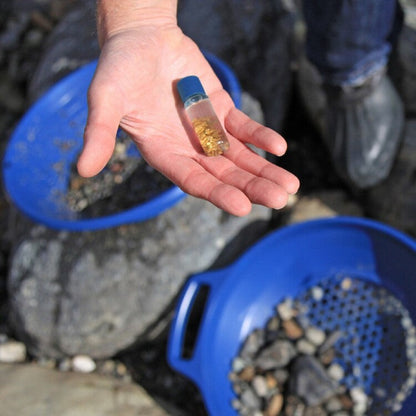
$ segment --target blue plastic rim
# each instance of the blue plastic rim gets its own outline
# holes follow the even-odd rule
[[[35,221],[52,228],[79,231],[108,228],[128,223],[144,221],[152,218],[175,205],[187,195],[176,186],[173,186],[156,197],[125,211],[106,216],[91,218],[82,217],[69,208],[65,197],[70,177],[71,166],[81,150],[83,141],[83,132],[87,117],[87,92],[98,62],[94,61],[70,74],[55,85],[28,110],[14,131],[8,144],[3,161],[3,178],[5,189],[11,200],[21,211]],[[209,52],[203,53],[239,109],[241,104],[241,90],[236,76],[227,64]]]
[[[284,298],[298,296],[323,280],[343,273],[384,287],[403,303],[416,324],[416,303],[413,298],[416,291],[416,242],[400,232],[378,222],[360,218],[339,217],[328,219],[315,220],[286,227],[274,232],[256,244],[236,262],[225,269],[198,274],[189,279],[179,299],[169,338],[168,359],[172,367],[194,381],[201,391],[210,415],[236,416],[237,412],[230,405],[235,396],[228,378],[233,358],[237,355],[242,343],[251,331],[257,328],[263,328],[269,318],[273,315],[275,306]],[[201,288],[208,288],[209,292],[205,305],[191,356],[184,356],[183,348],[187,332],[187,325],[197,295]],[[397,415],[402,416],[412,416],[416,414],[416,394],[414,389]]]

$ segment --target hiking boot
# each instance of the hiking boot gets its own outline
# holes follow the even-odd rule
[[[299,83],[301,96],[313,120],[319,129],[332,157],[332,161],[337,172],[343,179],[355,189],[363,189],[371,187],[379,183],[389,175],[401,141],[404,119],[404,112],[403,105],[399,96],[392,84],[383,70],[368,78],[362,85],[354,87],[344,87],[323,85],[316,70],[305,60],[300,65]]]
[[[411,119],[406,121],[401,148],[388,178],[378,185],[366,191],[363,196],[363,204],[367,215],[374,218],[389,224],[416,237],[416,132],[416,119]]]

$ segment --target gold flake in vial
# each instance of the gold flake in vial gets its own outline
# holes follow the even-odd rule
[[[204,151],[207,156],[217,156],[222,154],[226,152],[229,148],[229,143],[227,138],[221,126],[216,118],[208,117],[201,117],[193,120],[192,123],[195,132],[199,140]]]

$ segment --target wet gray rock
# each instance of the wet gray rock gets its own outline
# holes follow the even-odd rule
[[[263,349],[258,356],[255,361],[256,366],[263,370],[268,370],[276,368],[282,368],[289,364],[289,363],[296,354],[296,350],[290,341],[286,340],[282,340],[278,339],[273,343],[269,346]]]
[[[140,386],[96,374],[84,374],[54,371],[30,364],[15,366],[0,364],[0,398],[2,405],[2,416],[15,416],[74,415],[74,414],[86,416],[113,415],[134,416],[138,415],[157,416],[178,415],[179,413],[171,411],[162,407],[152,398]]]
[[[292,370],[292,375],[290,379],[289,386],[290,392],[295,395],[302,398],[309,406],[314,406],[319,405],[334,395],[335,395],[338,385],[333,379],[332,380],[325,369],[315,357],[307,355],[300,355],[294,359]]]
[[[44,47],[44,52],[41,57],[38,65],[30,81],[28,88],[28,96],[30,101],[33,102],[38,98],[50,87],[66,75],[85,64],[99,57],[99,47],[96,34],[95,5],[95,1],[91,0],[87,0],[83,2],[75,1],[72,8],[60,22],[56,26],[50,34]]]
[[[10,296],[11,323],[32,354],[57,358],[68,355],[85,354],[95,358],[102,358],[111,356],[140,339],[148,339],[150,329],[169,315],[173,300],[188,276],[206,269],[213,265],[220,266],[232,260],[266,231],[270,210],[256,205],[249,216],[242,218],[232,217],[207,202],[188,196],[174,207],[154,219],[145,222],[92,232],[59,232],[40,226],[29,227],[25,225],[16,244],[8,278],[8,288]]]

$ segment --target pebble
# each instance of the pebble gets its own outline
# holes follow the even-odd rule
[[[68,358],[64,358],[66,359],[61,360],[58,365],[58,369],[63,372],[67,372],[71,370],[72,368],[72,363],[70,359]]]
[[[344,290],[350,290],[352,286],[352,279],[348,277],[347,277],[343,279],[341,283],[341,288]]]
[[[233,360],[232,365],[232,371],[236,373],[240,373],[245,367],[246,365],[246,361],[239,357],[235,357]]]
[[[347,411],[351,410],[354,404],[350,396],[343,394],[339,396],[338,397],[338,398],[342,404],[342,408]]]
[[[115,365],[116,374],[120,377],[124,377],[128,375],[128,371],[126,366],[122,363],[121,362],[117,362]]]
[[[261,402],[260,398],[259,398],[251,388],[246,388],[242,393],[240,397],[240,400],[243,406],[249,409],[253,410],[257,410],[260,408]]]
[[[310,342],[316,346],[321,346],[324,342],[326,338],[326,336],[325,331],[313,326],[310,326],[305,329],[305,336]]]
[[[263,349],[258,356],[255,361],[255,365],[264,370],[269,370],[275,368],[281,368],[286,366],[295,357],[297,353],[295,348],[292,343],[287,340],[276,340],[273,344]]]
[[[282,394],[276,394],[270,400],[264,413],[264,416],[278,416],[281,411],[283,407],[284,402],[284,398]]]
[[[296,343],[296,348],[298,352],[302,354],[311,355],[315,354],[316,350],[316,346],[310,342],[306,339],[302,338]]]
[[[279,385],[283,385],[288,379],[289,377],[289,373],[287,370],[283,369],[278,369],[274,371],[273,376],[276,380]]]
[[[238,375],[238,377],[240,380],[249,382],[249,381],[253,380],[253,379],[255,375],[255,368],[252,366],[246,366]]]
[[[311,294],[312,298],[316,301],[321,301],[324,295],[324,291],[321,287],[317,286],[316,286],[311,289]]]
[[[240,410],[242,408],[242,404],[241,404],[240,400],[239,400],[235,398],[232,401],[232,407],[236,410]]]
[[[303,416],[306,407],[301,400],[297,397],[289,395],[286,399],[285,412],[285,416]]]
[[[25,361],[27,357],[26,347],[23,343],[16,341],[10,340],[0,344],[0,362],[5,363],[20,363]]]
[[[289,382],[289,389],[292,394],[303,399],[308,406],[315,406],[319,405],[331,397],[335,395],[338,385],[334,380],[330,378],[326,370],[314,356],[299,355],[295,358],[291,367],[292,373]]]
[[[338,330],[338,331],[331,332],[322,344],[319,349],[319,353],[323,353],[334,346],[339,339],[343,336],[343,332]]]
[[[290,320],[285,320],[282,322],[282,326],[286,334],[287,338],[291,340],[295,340],[300,338],[303,336],[304,332],[302,327],[293,319],[288,319]]]
[[[321,406],[316,406],[312,407],[307,407],[304,412],[302,416],[328,416],[328,414],[325,409]]]
[[[273,391],[278,387],[279,383],[277,379],[272,374],[268,373],[267,373],[265,377],[268,390]],[[280,385],[281,387],[283,383],[280,383]]]
[[[266,329],[269,331],[273,332],[278,330],[280,326],[280,321],[279,317],[275,316],[273,316],[268,322],[266,326]]]
[[[329,376],[333,379],[337,381],[341,381],[343,378],[345,373],[343,368],[340,364],[336,363],[332,363],[327,369],[327,372]]]
[[[259,375],[254,377],[252,381],[252,385],[253,389],[257,395],[257,396],[262,397],[262,398],[267,396],[269,390],[268,387],[266,379],[262,376]]]
[[[339,398],[337,397],[332,397],[327,401],[325,406],[328,412],[332,413],[343,410],[343,404]]]
[[[77,372],[86,373],[90,373],[96,370],[96,364],[93,359],[88,356],[84,355],[78,355],[73,357],[72,362],[72,369]]]
[[[366,394],[362,388],[356,387],[354,387],[350,389],[350,394],[352,399],[354,403],[367,403],[368,399],[368,398]]]
[[[240,352],[240,357],[245,358],[251,358],[258,352],[260,348],[264,343],[264,331],[262,330],[256,330],[251,333],[250,333],[246,339]]]
[[[107,375],[113,375],[115,372],[116,374],[116,363],[112,360],[105,360],[100,366],[100,372]]]
[[[291,319],[296,316],[297,313],[293,306],[293,303],[292,299],[288,298],[282,302],[277,305],[277,310],[278,314],[283,321]]]
[[[334,348],[330,348],[324,352],[319,354],[319,358],[322,364],[326,365],[326,366],[331,364],[335,358],[336,354],[336,352]]]

